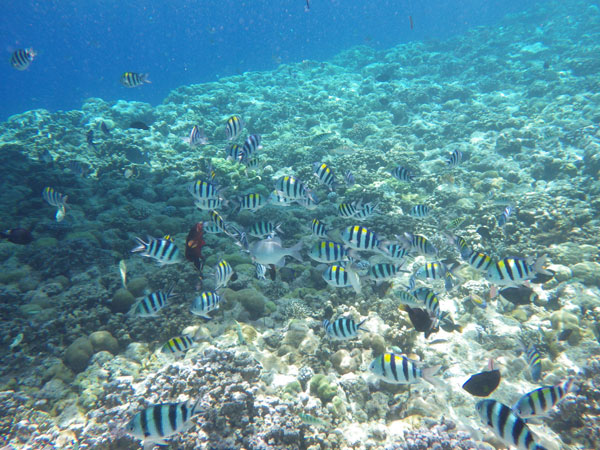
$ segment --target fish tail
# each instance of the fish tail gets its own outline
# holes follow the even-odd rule
[[[140,252],[146,250],[149,244],[150,243],[147,243],[140,238],[138,237],[135,238],[139,245],[130,251],[133,253],[138,252]]]
[[[349,280],[351,285],[358,295],[361,291],[360,279],[358,275],[355,271],[350,268],[347,268],[346,271],[347,271]]]
[[[301,262],[303,261],[300,251],[301,250],[303,245],[302,241],[300,241],[288,250],[290,250],[289,256],[290,256],[297,260]]]
[[[424,380],[436,386],[442,385],[442,381],[434,377],[439,371],[441,367],[441,365],[436,365],[434,366],[422,369],[422,376]]]
[[[554,275],[549,271],[543,268],[547,261],[547,255],[543,255],[534,262],[533,268],[536,273],[538,273],[546,275]]]
[[[143,73],[139,75],[142,82],[146,83],[151,84],[151,81],[149,79],[149,74],[147,73]]]
[[[357,324],[357,330],[367,331],[367,332],[369,331],[361,326],[368,320],[366,319],[365,319],[363,320]]]

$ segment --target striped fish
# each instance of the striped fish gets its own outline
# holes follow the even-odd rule
[[[448,235],[450,243],[456,246],[462,258],[466,260],[470,257],[473,252],[465,239],[459,236],[452,235]]]
[[[120,76],[120,81],[122,85],[128,88],[133,88],[141,86],[146,83],[151,83],[148,77],[150,76],[146,73],[142,73],[126,72]]]
[[[193,197],[198,201],[202,201],[208,199],[213,199],[218,198],[218,189],[216,185],[212,183],[203,180],[199,180],[188,184],[188,190]]]
[[[542,268],[546,261],[546,254],[534,261],[530,258],[523,258],[519,257],[511,258],[505,258],[492,265],[485,274],[486,279],[492,283],[497,285],[514,286],[519,286],[539,273],[547,275],[552,275],[552,273]]]
[[[281,194],[276,190],[272,191],[269,197],[269,203],[274,205],[277,206],[287,207],[292,205],[295,201],[295,199],[290,198],[286,197]]]
[[[329,263],[339,261],[349,261],[349,251],[344,245],[333,241],[323,240],[313,245],[308,254],[310,258],[318,262]]]
[[[160,310],[167,306],[168,299],[176,296],[172,292],[175,285],[174,283],[165,293],[161,290],[153,292],[136,302],[132,307],[129,314],[141,317],[155,317]]]
[[[204,132],[196,125],[194,125],[188,137],[183,139],[184,142],[188,143],[191,148],[193,148],[199,145],[204,145],[208,144],[208,140],[204,134]]]
[[[231,266],[227,261],[221,260],[217,265],[215,269],[215,273],[216,285],[215,290],[226,286],[233,274],[233,270]]]
[[[536,382],[540,380],[541,376],[542,367],[541,362],[541,358],[540,354],[532,343],[525,349],[525,355],[530,369],[530,373],[533,381]]]
[[[297,414],[299,415],[298,416],[303,423],[308,425],[312,425],[316,426],[325,427],[327,426],[327,423],[321,419],[317,417],[307,414],[301,412]]]
[[[228,160],[237,161],[235,162],[240,161],[243,150],[242,146],[232,143],[228,145],[227,145],[225,149],[226,155],[226,159]]]
[[[351,269],[345,269],[344,267],[337,265],[331,265],[322,274],[323,279],[330,285],[334,287],[353,287],[356,293],[360,293],[361,288],[360,284],[360,280],[357,273]]]
[[[10,62],[13,68],[20,71],[26,70],[34,59],[36,55],[33,49],[29,48],[30,49],[19,49],[13,52],[10,59]]]
[[[368,274],[370,278],[378,283],[389,279],[394,277],[397,273],[401,272],[402,264],[378,263],[377,264],[373,264],[369,267]]]
[[[411,308],[420,308],[423,306],[423,302],[417,298],[409,292],[405,290],[399,290],[397,291],[393,291],[393,295],[404,305],[408,306]]]
[[[203,222],[203,231],[204,233],[213,234],[223,233],[224,231],[218,227],[218,225],[212,222]]]
[[[246,174],[251,170],[256,171],[262,169],[262,162],[260,158],[261,157],[256,156],[241,162],[245,165]]]
[[[233,115],[227,119],[226,124],[226,136],[229,141],[237,139],[241,133],[245,125],[242,119],[238,115]]]
[[[261,222],[256,222],[251,225],[248,231],[248,235],[262,239],[274,236],[278,231],[280,232],[281,223],[276,225],[269,221],[259,221]]]
[[[222,217],[217,211],[213,210],[212,209],[209,213],[210,222],[212,223],[219,229],[223,232],[227,234],[229,234],[227,225],[223,218]]]
[[[328,232],[324,223],[315,218],[315,219],[312,220],[311,225],[311,231],[314,236],[320,237],[324,238],[327,237]]]
[[[425,256],[436,256],[438,252],[437,248],[430,243],[428,239],[421,235],[414,234],[406,232],[403,236],[396,236],[402,243],[406,249],[412,252],[418,253]]]
[[[177,247],[171,240],[162,238],[155,238],[148,236],[147,238],[148,242],[143,241],[140,237],[135,238],[139,245],[130,251],[134,253],[142,252],[140,255],[154,259],[158,262],[160,266],[165,265],[178,263],[182,261],[180,253]]]
[[[413,276],[417,279],[423,280],[428,279],[437,280],[445,278],[448,271],[448,269],[444,263],[435,261],[437,262],[429,262],[422,266],[416,270]]]
[[[181,335],[170,339],[161,347],[161,352],[165,354],[174,354],[179,356],[183,354],[193,346],[196,345],[193,339],[185,335]]]
[[[347,245],[353,249],[360,250],[385,252],[380,247],[382,244],[375,233],[367,228],[356,225],[346,228],[342,234],[342,239]]]
[[[484,309],[487,307],[487,302],[481,297],[476,294],[472,293],[471,293],[468,298],[471,302],[472,304],[481,308]]]
[[[125,427],[127,433],[139,439],[143,440],[144,449],[150,449],[157,445],[166,445],[165,439],[169,437],[185,430],[189,427],[190,421],[194,416],[202,412],[199,401],[194,404],[188,401],[184,403],[165,403],[153,405],[141,411],[135,415]]]
[[[467,251],[471,253],[466,257],[463,257],[468,263],[471,267],[478,271],[487,272],[494,263],[494,262],[490,256],[481,252],[474,251],[470,249],[463,249],[461,256],[467,254]]]
[[[395,178],[401,181],[409,182],[413,180],[415,178],[409,170],[402,166],[397,166],[391,171],[391,175]]]
[[[453,230],[457,228],[465,222],[466,218],[467,217],[458,217],[449,222],[447,226],[446,227],[447,230]]]
[[[517,416],[509,407],[493,399],[479,401],[476,405],[476,410],[484,424],[491,428],[494,433],[508,444],[516,447],[521,450],[547,450],[536,442],[536,438],[522,419]]]
[[[253,134],[248,136],[243,145],[242,150],[238,156],[238,160],[243,163],[250,160],[255,154],[259,149],[262,149],[261,140],[262,140],[261,135]]]
[[[423,379],[433,384],[437,383],[432,377],[440,370],[440,365],[422,369],[417,366],[417,362],[410,359],[403,355],[398,355],[391,352],[385,352],[370,363],[369,369],[372,373],[387,382],[395,384],[410,384],[415,383]]]
[[[360,202],[345,203],[341,203],[338,207],[338,214],[342,217],[346,217],[346,218],[355,216],[360,210],[362,202],[358,201]]]
[[[379,212],[378,208],[377,210],[378,204],[373,205],[372,203],[367,203],[361,207],[356,213],[353,217],[358,220],[364,220],[369,218],[378,213],[380,213]]]
[[[463,157],[462,153],[459,149],[455,149],[448,157],[446,161],[447,166],[451,167],[455,167],[459,165],[461,162]]]
[[[554,407],[564,399],[568,394],[574,390],[573,379],[571,378],[564,382],[553,386],[545,386],[534,390],[522,396],[515,404],[512,409],[520,418],[524,419],[539,416],[544,416]]]
[[[266,276],[267,266],[264,265],[256,262],[255,267],[256,265],[255,271],[257,279],[265,281],[266,280]]]
[[[420,287],[412,291],[412,293],[418,300],[422,301],[426,309],[430,316],[435,319],[439,319],[441,315],[440,310],[440,303],[438,298],[434,291],[428,288],[424,287]]]
[[[358,336],[358,331],[366,331],[360,327],[366,320],[366,319],[357,324],[352,318],[339,318],[334,321],[324,320],[322,324],[328,337],[337,340],[345,340],[352,339]]]
[[[194,299],[190,312],[195,315],[208,319],[213,318],[207,314],[218,308],[222,298],[217,292],[213,291],[204,291]]]
[[[333,172],[327,164],[323,163],[315,162],[313,165],[314,175],[318,178],[320,183],[326,186],[331,192],[335,187],[335,177]]]
[[[393,260],[402,260],[409,255],[409,251],[403,246],[399,244],[392,243],[385,246],[383,248],[385,251],[385,256]]]
[[[309,198],[311,194],[308,188],[302,181],[297,178],[293,176],[281,176],[275,183],[275,189],[277,193],[287,198],[295,200]]]
[[[414,218],[425,218],[429,216],[431,211],[430,207],[424,204],[417,204],[412,207],[408,213],[408,215]]]
[[[252,193],[241,196],[238,199],[240,211],[245,210],[252,211],[250,212],[255,212],[266,205],[266,199],[261,194],[257,193]]]
[[[227,204],[227,201],[220,198],[208,198],[206,199],[202,199],[200,200],[196,199],[194,203],[197,208],[201,210],[209,210],[207,211],[218,209]]]
[[[351,171],[350,172],[349,170],[345,172],[344,180],[346,185],[348,188],[353,186],[355,183],[355,179]]]
[[[68,195],[64,195],[56,191],[51,187],[45,187],[42,193],[42,198],[49,204],[58,208],[66,208],[66,203],[68,199]]]
[[[513,210],[512,206],[508,205],[504,210],[500,216],[498,217],[497,222],[499,227],[504,227],[507,223],[510,216]]]

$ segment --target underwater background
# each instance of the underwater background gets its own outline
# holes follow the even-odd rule
[[[1,64],[0,145],[0,449],[131,449],[164,445],[173,449],[600,449],[600,130],[600,8],[594,2],[406,1],[356,2],[292,1],[150,3],[130,2],[26,2],[5,4],[0,32],[7,63]]]

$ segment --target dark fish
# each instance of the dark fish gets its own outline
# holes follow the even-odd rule
[[[429,312],[423,309],[417,308],[411,308],[406,305],[405,309],[409,315],[411,322],[415,328],[416,331],[425,333],[425,337],[438,330],[433,328],[434,320],[430,316]]]
[[[26,245],[32,242],[34,238],[30,230],[28,230],[21,228],[13,228],[15,229],[10,229],[4,232],[0,232],[0,238],[6,239],[10,242],[20,245]]]
[[[501,290],[499,292],[500,295],[507,300],[516,305],[526,305],[531,303],[537,300],[538,296],[531,288],[524,286],[520,286],[518,287],[508,287]]]
[[[147,152],[142,153],[138,148],[134,147],[127,147],[124,152],[126,159],[135,164],[139,164],[150,163],[150,159]]]
[[[449,332],[457,331],[460,332],[462,331],[462,326],[456,324],[453,320],[448,312],[446,311],[440,313],[439,327],[441,327],[444,331]]]
[[[27,49],[19,49],[13,52],[11,56],[10,61],[11,65],[17,70],[22,71],[27,69],[30,65],[36,55],[37,54],[31,48]]]
[[[107,136],[111,136],[111,133],[107,126],[105,122],[101,122],[100,127],[101,131]]]
[[[479,226],[476,231],[481,237],[485,239],[490,239],[491,237],[490,229],[485,226]]]
[[[410,29],[413,30],[414,28],[414,24],[413,19],[411,15],[409,15],[409,19]]]
[[[97,150],[96,143],[94,143],[94,135],[93,130],[90,129],[87,133],[86,135],[86,139],[88,146],[92,147],[96,152]]]
[[[547,271],[551,273],[551,274],[536,273],[535,277],[529,281],[535,284],[543,284],[549,281],[554,277],[555,271],[554,271],[550,269],[544,269]]]
[[[149,130],[149,126],[143,122],[141,121],[134,121],[130,123],[129,128],[144,130]]]
[[[203,223],[198,221],[191,229],[188,234],[186,239],[185,256],[186,260],[191,261],[197,269],[201,271],[204,264],[204,260],[202,257],[202,249],[205,244],[203,237]]]
[[[148,78],[149,75],[146,73],[142,73],[126,72],[121,75],[120,81],[123,86],[130,88],[138,87],[146,83],[151,83]]]
[[[306,0],[305,10],[306,12],[310,11],[310,0]]]
[[[492,369],[472,375],[461,387],[471,394],[478,397],[487,397],[497,388],[500,382],[501,378],[500,370],[496,369]]]

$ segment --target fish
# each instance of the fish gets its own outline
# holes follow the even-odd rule
[[[513,210],[512,206],[508,205],[504,210],[497,220],[497,223],[500,228],[504,227],[507,223],[510,216]]]
[[[242,196],[238,198],[239,208],[240,211],[247,210],[252,212],[256,212],[267,204],[267,200],[261,194],[257,193],[251,193]]]
[[[68,195],[64,195],[56,191],[51,187],[45,187],[42,193],[42,198],[49,204],[58,208],[65,208],[68,199]]]
[[[349,171],[346,171],[344,177],[344,181],[347,187],[352,187],[355,183],[355,178],[351,171],[347,170]]]
[[[276,206],[287,207],[292,205],[295,201],[294,199],[288,198],[280,194],[278,191],[274,190],[275,191],[272,191],[269,197],[269,203],[274,205]]]
[[[409,21],[410,29],[413,30],[414,28],[414,24],[413,20],[412,15],[409,15]]]
[[[313,167],[314,175],[316,176],[320,183],[326,186],[330,190],[328,191],[333,191],[336,183],[334,174],[331,168],[325,163],[314,162]]]
[[[214,184],[203,180],[198,180],[188,184],[187,187],[189,193],[199,202],[209,199],[217,199],[219,196],[219,191],[218,187]]]
[[[80,161],[76,160],[71,160],[67,163],[66,168],[69,170],[77,177],[83,177],[85,171],[84,167]]]
[[[191,348],[196,345],[197,345],[191,337],[185,335],[181,335],[170,339],[161,347],[161,352],[165,354],[174,354],[179,356],[183,354]]]
[[[237,320],[234,320],[234,321],[236,325],[236,332],[238,339],[238,345],[247,345],[247,343],[245,337],[244,337],[242,328],[240,324]]]
[[[363,205],[361,209],[360,209],[355,213],[353,217],[358,220],[364,220],[369,218],[373,216],[374,215],[379,213],[378,207],[378,203],[374,205],[371,203],[367,203]]]
[[[539,297],[535,291],[529,287],[523,286],[517,287],[508,287],[503,289],[498,292],[504,298],[514,304],[519,305],[525,305],[533,303],[538,300]]]
[[[543,386],[523,395],[515,404],[512,409],[521,419],[525,419],[535,417],[544,416],[553,408],[565,398],[568,394],[574,390],[574,379],[571,378],[566,381],[552,386]]]
[[[474,293],[471,293],[468,298],[472,304],[479,307],[480,308],[485,309],[487,306],[487,302],[481,297]]]
[[[446,227],[447,230],[453,230],[457,228],[465,222],[466,218],[467,217],[462,216],[460,217],[458,217],[449,222],[447,226]]]
[[[18,347],[23,340],[24,336],[24,334],[23,333],[19,333],[13,340],[9,345],[9,349],[12,350],[13,350]]]
[[[533,344],[529,344],[525,350],[525,356],[529,366],[531,378],[535,382],[539,381],[541,378],[542,367],[541,362],[541,358],[540,354],[537,350]]]
[[[217,211],[213,210],[212,209],[209,213],[210,222],[212,223],[223,232],[226,234],[229,234],[228,226],[222,217]]]
[[[225,147],[226,159],[228,160],[237,162],[241,160],[241,157],[243,150],[242,146],[239,145],[234,143],[230,143]]]
[[[382,253],[386,250],[382,250],[382,243],[374,232],[367,228],[356,225],[345,228],[342,234],[342,241],[349,247],[356,250],[365,251],[363,250],[372,251],[377,251]]]
[[[90,129],[86,134],[86,141],[89,147],[93,148],[95,151],[99,151],[98,150],[96,143],[94,143],[94,135],[93,130]]]
[[[149,84],[152,82],[149,79],[149,74],[145,73],[125,72],[120,76],[120,83],[124,86],[128,88],[133,88],[141,86],[146,83]]]
[[[312,220],[311,225],[311,231],[314,236],[320,237],[324,238],[327,237],[328,233],[326,225],[322,222],[315,218],[315,219]]]
[[[438,365],[422,369],[417,366],[417,361],[412,360],[403,355],[399,355],[392,352],[385,352],[373,360],[369,367],[369,371],[381,379],[389,383],[396,384],[410,384],[418,382],[422,379],[433,384],[439,383],[433,377],[442,367]]]
[[[402,166],[397,166],[390,172],[393,177],[400,181],[410,182],[414,180],[414,177],[410,170]]]
[[[395,298],[397,298],[402,304],[407,306],[411,308],[420,308],[425,304],[408,291],[404,290],[398,290],[392,292]]]
[[[126,432],[136,438],[141,439],[145,450],[150,450],[156,445],[167,445],[165,439],[186,430],[190,425],[193,417],[203,412],[198,401],[193,404],[189,401],[188,402],[172,403],[161,403],[150,406],[137,413],[128,423],[125,428]]]
[[[27,245],[33,242],[34,238],[30,230],[22,228],[13,228],[0,233],[0,238],[5,239],[12,243],[19,245]]]
[[[186,238],[186,244],[184,256],[186,260],[192,262],[196,268],[201,271],[203,267],[204,263],[202,255],[202,249],[206,243],[203,239],[204,227],[203,222],[199,222],[192,226]]]
[[[123,287],[126,289],[127,277],[127,268],[125,260],[120,260],[119,265],[119,270],[122,282]]]
[[[322,274],[323,279],[330,285],[334,287],[352,287],[357,294],[361,292],[360,280],[357,273],[350,268],[347,269],[338,265],[330,265]]]
[[[490,361],[489,370],[483,371],[471,376],[462,386],[462,388],[471,394],[478,397],[487,397],[497,388],[501,380],[501,374],[499,369],[494,369],[493,361]]]
[[[166,292],[159,290],[151,293],[137,301],[132,307],[129,314],[140,317],[155,317],[161,309],[167,306],[168,299],[176,296],[172,292],[175,286],[175,283],[170,286]]]
[[[461,254],[461,257],[466,260],[469,265],[476,270],[482,272],[487,272],[495,264],[493,259],[489,255],[466,248]]]
[[[111,133],[108,127],[104,121],[103,120],[100,124],[100,129],[104,134],[105,135],[109,137],[111,136]]]
[[[132,129],[149,130],[150,128],[147,124],[141,121],[134,121],[129,124],[129,128]]]
[[[151,161],[149,155],[148,151],[142,152],[139,148],[135,147],[127,146],[124,151],[124,155],[127,160],[135,164],[150,164]]]
[[[287,198],[296,200],[310,198],[311,192],[303,182],[297,178],[293,176],[282,176],[276,181],[275,185],[275,189],[277,193]]]
[[[446,162],[447,166],[451,167],[455,167],[459,165],[461,162],[463,157],[462,153],[459,149],[455,149],[452,153],[451,152],[446,160]]]
[[[437,280],[441,279],[445,277],[449,270],[447,266],[443,263],[438,261],[429,262],[417,269],[413,275],[413,278],[423,280],[428,279]]]
[[[22,71],[26,70],[30,66],[34,59],[37,54],[31,47],[27,49],[18,49],[13,52],[10,59],[11,66],[17,70]]]
[[[480,400],[476,405],[475,408],[482,422],[490,428],[497,436],[508,444],[514,446],[520,450],[547,450],[537,443],[535,435],[531,432],[524,421],[511,410],[511,408],[493,399]]]
[[[440,303],[438,298],[434,291],[428,288],[424,287],[420,287],[412,291],[412,294],[418,299],[422,301],[427,311],[432,319],[434,319],[434,326],[435,326],[440,317]]]
[[[247,160],[242,161],[244,165],[246,170],[246,174],[251,170],[256,171],[261,170],[263,164],[259,156],[255,156]]]
[[[416,205],[415,205],[409,210],[408,215],[414,218],[425,218],[429,216],[431,212],[431,208],[428,206],[424,204],[418,204]]]
[[[55,215],[55,218],[57,222],[60,222],[65,218],[66,214],[66,208],[63,206],[59,206]]]
[[[318,262],[324,263],[328,263],[340,261],[348,261],[350,257],[349,251],[343,244],[327,240],[316,242],[310,249],[308,254],[310,258]]]
[[[309,414],[304,413],[300,412],[298,416],[303,423],[308,425],[312,425],[316,426],[325,427],[327,426],[327,423],[321,419],[316,417]],[[307,5],[305,8],[309,9],[308,5],[310,0],[306,0]]]
[[[215,210],[227,205],[228,202],[219,197],[215,198],[199,199],[195,197],[194,204],[198,209],[203,210]]]
[[[400,240],[404,247],[409,250],[425,256],[437,256],[438,252],[437,248],[433,245],[432,245],[428,239],[421,235],[406,232],[403,236],[396,236],[396,238]]]
[[[212,317],[208,315],[208,313],[218,308],[222,300],[222,296],[214,291],[204,291],[194,299],[190,312],[193,314],[210,320]]]
[[[202,130],[196,125],[194,125],[190,132],[189,137],[181,139],[186,143],[189,144],[190,148],[193,148],[200,145],[206,145],[209,143],[207,138]]]
[[[437,322],[432,318],[429,312],[424,309],[420,308],[413,308],[409,306],[406,306],[406,311],[408,314],[412,324],[417,332],[423,332],[426,338],[432,333],[438,330]]]
[[[385,250],[385,256],[390,259],[395,260],[402,260],[408,256],[409,256],[409,251],[401,245],[394,243],[386,245],[382,248]]]
[[[269,221],[259,221],[252,224],[248,230],[248,235],[262,239],[274,236],[277,232],[281,232],[281,223],[275,225]]]
[[[532,258],[513,257],[511,258],[505,258],[492,265],[485,274],[485,278],[490,282],[497,285],[512,286],[519,286],[535,276],[536,273],[541,273],[547,275],[552,274],[543,268],[547,259],[546,254],[534,261]]]
[[[215,290],[216,290],[222,287],[226,287],[227,284],[233,275],[233,269],[229,263],[225,260],[221,260],[215,268],[215,281],[216,279]]]
[[[357,324],[353,318],[339,318],[334,321],[324,320],[322,324],[326,334],[330,338],[336,340],[347,340],[352,339],[358,336],[358,331],[366,331],[361,327],[367,319],[365,319]]]
[[[256,134],[252,134],[247,137],[244,143],[241,151],[238,155],[238,160],[243,163],[251,159],[255,153],[259,150],[263,148],[261,144],[262,137]]]
[[[341,203],[338,207],[338,214],[342,217],[346,217],[346,218],[355,216],[359,211],[363,203],[359,201],[360,202],[345,203]]]
[[[281,241],[277,236],[269,238],[254,242],[249,247],[249,251],[252,256],[254,262],[265,265],[270,265],[272,264],[278,267],[282,267],[285,263],[285,257],[290,256],[298,261],[302,262],[300,251],[302,247],[302,241],[289,248],[283,248]]]
[[[379,283],[386,280],[393,278],[397,274],[401,272],[406,272],[401,270],[402,264],[379,263],[370,265],[368,272],[368,276],[373,280]]]
[[[258,264],[255,264],[255,271],[257,279],[262,280],[266,280],[266,276],[267,266],[260,264],[256,263]]]
[[[139,245],[130,251],[133,253],[137,253],[141,252],[142,256],[148,257],[156,260],[160,266],[179,263],[182,261],[179,251],[175,244],[169,240],[161,238],[154,238],[150,236],[147,236],[148,243],[137,237],[135,239]]]
[[[233,115],[227,119],[226,124],[226,136],[228,141],[234,140],[238,138],[242,131],[245,125],[242,119],[238,115]]]

